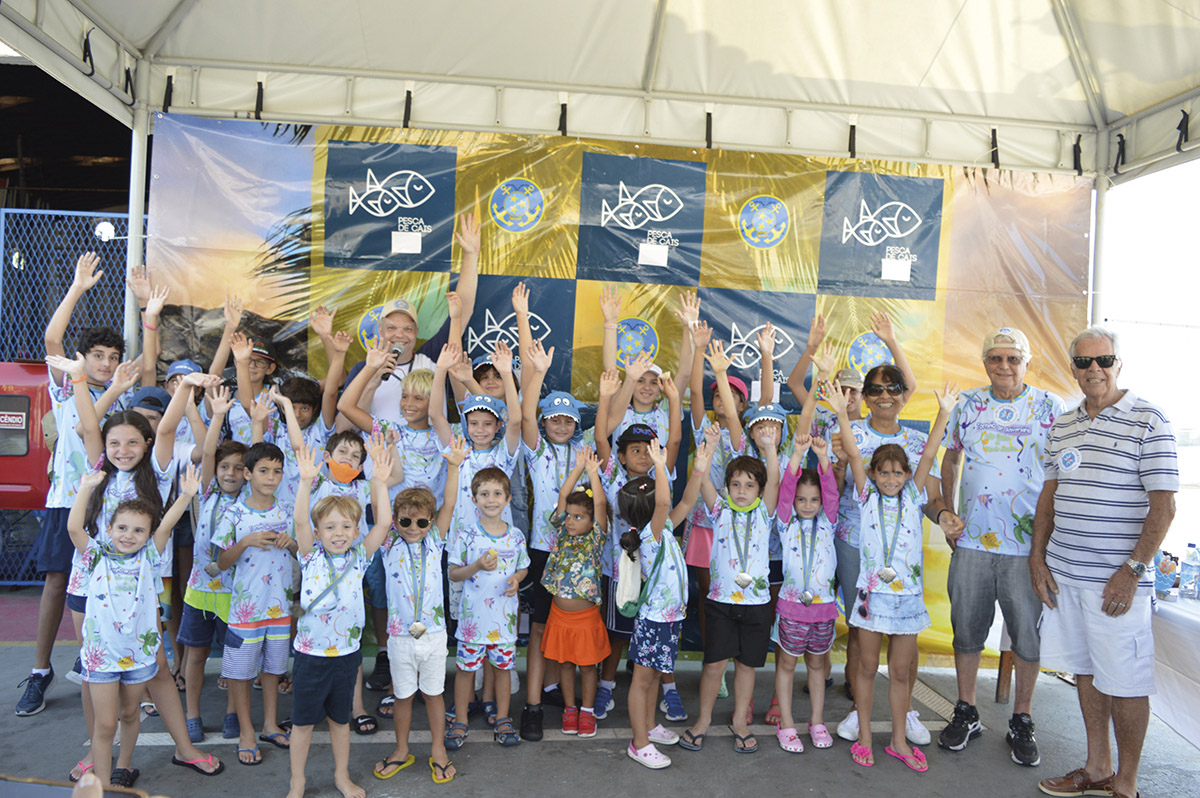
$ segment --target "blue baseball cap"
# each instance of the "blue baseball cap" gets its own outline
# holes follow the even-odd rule
[[[749,410],[746,415],[746,429],[749,430],[756,422],[767,420],[774,420],[786,425],[786,413],[782,406],[774,403],[756,406]]]
[[[164,389],[152,386],[139,388],[133,395],[129,405],[130,410],[139,408],[159,413],[164,413],[171,400],[170,396]]]
[[[471,411],[482,410],[492,413],[501,421],[506,421],[506,408],[504,404],[490,395],[482,394],[471,394],[466,397],[462,405],[461,412],[464,417]]]
[[[473,374],[483,366],[490,366],[494,367],[491,353],[487,353],[473,358],[472,363],[472,372]],[[512,359],[512,368],[514,376],[519,378],[521,369],[520,358],[514,353]]]
[[[649,442],[653,441],[657,442],[658,438],[656,431],[648,425],[639,423],[635,423],[626,428],[619,437],[617,443],[619,449],[630,443],[637,442]]]
[[[203,369],[198,363],[193,360],[188,358],[173,361],[169,366],[166,373],[167,380],[177,375],[185,375],[195,373],[202,373]]]
[[[556,416],[566,416],[572,418],[577,424],[581,422],[580,409],[583,405],[570,394],[562,391],[552,391],[538,403],[541,414],[541,418],[545,419]]]

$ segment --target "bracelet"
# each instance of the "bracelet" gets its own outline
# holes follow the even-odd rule
[[[603,323],[603,329],[608,330],[617,330],[618,326],[616,323],[608,322]]]
[[[153,326],[146,324],[143,320],[142,326],[145,330],[154,331],[158,330],[158,326]]]
[[[940,527],[940,518],[941,514],[948,511],[948,508],[942,508],[938,513],[935,518],[934,523]]]
[[[71,378],[69,380],[71,383],[76,384],[83,383],[87,381],[87,377],[86,376],[79,379],[75,379]]]

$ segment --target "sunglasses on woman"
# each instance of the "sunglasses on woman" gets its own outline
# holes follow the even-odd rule
[[[408,528],[414,524],[420,529],[426,529],[430,524],[430,520],[425,518],[415,519],[404,517],[396,518],[397,525],[402,528]]]
[[[885,385],[872,383],[864,387],[863,392],[866,396],[875,397],[882,395],[885,391],[892,396],[898,396],[903,393],[904,387],[898,383],[892,383]]]
[[[1116,355],[1109,354],[1091,357],[1085,356],[1075,356],[1071,358],[1076,369],[1081,370],[1087,370],[1094,360],[1102,369],[1107,369],[1113,366],[1117,359]]]

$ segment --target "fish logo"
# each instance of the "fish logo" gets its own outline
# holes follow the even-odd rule
[[[867,246],[876,246],[888,239],[905,237],[915,232],[923,221],[915,210],[904,202],[896,201],[888,202],[872,212],[863,199],[860,205],[860,213],[858,221],[852,224],[849,216],[843,219],[842,241],[843,245],[852,237]]]
[[[757,336],[766,324],[760,324],[743,335],[737,323],[733,322],[731,326],[730,339],[726,351],[735,366],[740,369],[752,368],[761,361],[761,353],[757,344]],[[777,361],[794,348],[795,344],[790,335],[778,326],[775,333],[775,348],[773,356]]]
[[[623,369],[645,351],[652,360],[657,355],[659,344],[659,339],[655,328],[646,320],[636,317],[629,317],[619,321],[617,327],[617,363]]]
[[[789,213],[783,202],[777,198],[769,195],[760,195],[751,198],[744,203],[738,215],[738,227],[743,240],[751,246],[760,249],[768,249],[780,244],[790,225]]]
[[[408,210],[416,208],[428,201],[437,192],[432,183],[422,175],[412,170],[399,170],[388,175],[382,180],[377,179],[373,171],[367,168],[367,189],[360,194],[352,184],[349,188],[349,212],[351,216],[361,208],[365,209],[369,214],[378,218],[384,218],[402,209]]]
[[[608,204],[607,199],[602,199],[601,212],[601,226],[608,226],[610,221],[614,221],[621,227],[627,230],[637,230],[652,222],[661,223],[675,216],[682,209],[683,204],[677,193],[669,187],[658,183],[647,185],[632,194],[624,182],[619,180],[618,193],[618,201],[615,207]]]
[[[496,340],[503,340],[515,353],[519,347],[519,335],[515,312],[509,314],[498,321],[490,309],[486,309],[484,317],[484,329],[477,333],[470,327],[467,332],[467,352],[472,355],[478,350],[493,352]],[[543,341],[553,330],[543,317],[531,311],[528,317],[533,340]]]
[[[494,221],[502,228],[510,232],[523,232],[533,227],[542,217],[544,210],[543,194],[538,186],[531,181],[519,177],[502,182],[493,192],[489,202],[489,210]]]

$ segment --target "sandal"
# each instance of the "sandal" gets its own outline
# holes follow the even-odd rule
[[[778,728],[776,732],[777,741],[782,749],[790,753],[803,753],[804,747],[802,742],[795,728]]]
[[[261,734],[258,739],[263,742],[267,742],[279,748],[286,750],[290,749],[290,735],[285,732],[277,732],[269,734]],[[287,744],[280,742],[278,738],[282,738],[289,743]]]
[[[279,694],[290,695],[293,689],[292,680],[290,676],[285,675],[280,678],[278,689]]]
[[[238,748],[237,751],[239,763],[246,766],[256,766],[261,764],[263,760],[258,746],[257,745],[252,748]],[[248,753],[255,758],[248,762],[242,760],[241,755],[244,753]]]
[[[415,756],[410,753],[403,761],[385,760],[382,762],[383,770],[394,767],[395,769],[385,775],[377,765],[373,771],[373,775],[379,779],[390,779],[402,770],[410,766],[415,763]]]
[[[486,701],[481,704],[482,710],[485,716],[485,722],[490,727],[495,727],[497,720],[497,706],[495,701]]]
[[[873,754],[872,750],[857,742],[852,745],[851,752],[853,761],[859,765],[866,767],[873,767],[874,763]]]
[[[85,766],[82,760],[77,763],[76,767],[81,769],[80,775],[77,778],[72,771],[68,777],[70,782],[75,783],[85,774],[94,767],[94,763],[90,763]]]
[[[686,729],[682,734],[678,743],[678,747],[691,751],[701,751],[707,734],[706,733],[695,735],[690,729]]]
[[[758,748],[758,744],[752,733],[743,736],[736,733],[731,726],[729,727],[734,739],[734,749],[736,753],[743,754],[748,754],[757,752]]]
[[[214,776],[223,772],[225,767],[223,762],[216,761],[213,754],[191,760],[182,760],[177,757],[173,756],[171,762],[175,765],[186,767],[206,776]],[[211,767],[215,766],[213,770],[205,770],[199,766],[199,763],[206,763]],[[257,747],[253,749],[243,749],[249,751],[257,751]],[[257,762],[249,764],[259,764]]]
[[[905,756],[896,751],[890,745],[885,747],[885,753],[903,762],[907,767],[916,772],[926,772],[928,769],[928,763],[923,753],[916,747],[912,747],[912,755]]]
[[[178,691],[182,693],[186,692],[186,679],[182,672],[182,669],[177,669],[171,674],[175,682]]]
[[[147,717],[159,717],[159,714],[154,703],[146,701],[139,704],[140,709],[144,712]]]
[[[140,775],[140,771],[136,768],[129,769],[123,768],[115,768],[110,775],[110,785],[128,788],[132,788]]]
[[[390,718],[394,716],[394,704],[396,699],[393,694],[388,694],[380,698],[377,707],[377,712],[380,717],[386,718]]]
[[[833,744],[833,739],[825,724],[809,725],[809,731],[810,737],[815,748],[822,749],[830,748]]]
[[[452,766],[453,762],[447,761],[444,765],[436,763],[431,756],[428,761],[431,768],[431,773],[432,779],[435,784],[442,784],[447,783],[453,780],[455,775],[446,776],[446,770]]]
[[[494,734],[494,740],[503,746],[509,747],[519,745],[522,740],[516,731],[511,718],[505,717],[495,719]]]
[[[228,680],[222,676],[217,679],[217,688],[223,691],[228,691]]]
[[[468,737],[469,731],[467,724],[455,721],[450,724],[444,736],[444,741],[445,747],[449,750],[457,750],[462,747]]]
[[[373,716],[364,714],[354,718],[352,723],[355,733],[364,736],[374,735],[378,728],[378,720]]]
[[[777,728],[782,719],[781,716],[780,706],[777,698],[773,696],[767,713],[764,718],[764,722],[768,725],[775,725]]]

